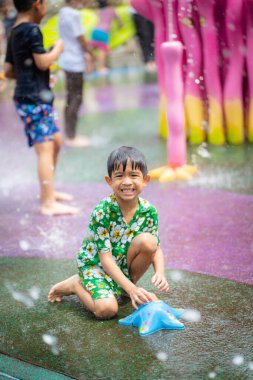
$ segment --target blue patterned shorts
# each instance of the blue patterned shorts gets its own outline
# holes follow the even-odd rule
[[[25,125],[25,133],[28,139],[28,144],[30,147],[37,143],[43,143],[49,141],[53,141],[55,133],[59,132],[60,130],[57,124],[56,118],[57,116],[52,106],[48,104],[42,104],[38,105],[32,104],[25,104],[16,102],[16,108],[18,113],[22,120]]]

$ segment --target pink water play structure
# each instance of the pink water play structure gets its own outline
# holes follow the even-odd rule
[[[150,172],[154,178],[159,178],[161,182],[175,178],[189,178],[194,172],[194,168],[186,165],[186,140],[193,144],[199,144],[205,141],[217,145],[222,145],[227,142],[231,144],[240,144],[246,141],[253,142],[253,77],[251,65],[253,58],[253,0],[131,0],[132,6],[141,14],[152,21],[155,27],[155,49],[158,71],[158,80],[160,91],[160,109],[159,128],[161,136],[168,139],[168,163],[163,167]]]

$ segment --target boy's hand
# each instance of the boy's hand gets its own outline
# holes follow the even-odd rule
[[[167,292],[169,288],[169,285],[164,275],[157,273],[155,273],[152,277],[151,281],[153,285],[157,287],[160,290],[164,292]]]
[[[154,301],[158,300],[157,299],[157,297],[153,294],[149,292],[142,288],[135,286],[132,291],[129,292],[129,295],[131,299],[133,307],[136,309],[142,304]]]

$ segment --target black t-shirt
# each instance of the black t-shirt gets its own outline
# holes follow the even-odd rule
[[[16,85],[14,95],[14,100],[22,103],[37,104],[45,103],[48,104],[52,104],[53,100],[53,95],[49,86],[49,79],[50,75],[49,70],[41,70],[37,67],[33,58],[33,53],[41,54],[46,52],[43,46],[43,36],[37,24],[29,23],[21,23],[14,27],[13,26],[8,42],[5,62],[13,64],[16,76]]]

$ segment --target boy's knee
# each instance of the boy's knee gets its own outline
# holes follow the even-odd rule
[[[117,314],[118,310],[118,305],[116,299],[104,299],[102,300],[98,300],[101,302],[96,302],[95,305],[95,309],[94,313],[97,318],[100,319],[108,319],[112,318]]]
[[[148,233],[143,233],[138,236],[139,240],[140,248],[141,250],[151,254],[154,254],[156,251],[158,246],[157,245],[157,240],[152,234]]]

